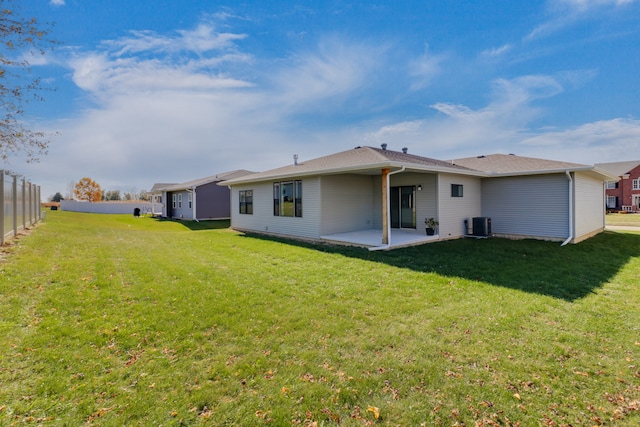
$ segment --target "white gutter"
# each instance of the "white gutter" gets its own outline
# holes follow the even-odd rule
[[[573,210],[574,212],[573,182],[570,172],[566,169],[565,173],[568,179],[569,185],[569,235],[565,241],[560,246],[564,246],[570,242],[573,238]]]
[[[369,248],[370,251],[383,250],[388,249],[391,245],[391,231],[390,212],[391,208],[390,207],[390,175],[400,173],[405,171],[405,167],[406,166],[402,165],[401,169],[388,173],[386,177],[387,197],[387,202],[386,204],[387,210],[386,214],[387,218],[387,231],[388,243],[384,245],[375,247]]]

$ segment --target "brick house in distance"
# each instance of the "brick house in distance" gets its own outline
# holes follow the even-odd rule
[[[621,178],[618,182],[612,182],[610,181],[606,183],[606,205],[607,211],[611,211],[640,212],[640,159],[634,161],[630,161],[595,164],[596,167]]]

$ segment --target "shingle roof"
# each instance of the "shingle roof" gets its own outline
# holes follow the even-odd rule
[[[168,186],[172,186],[177,184],[173,183],[155,183],[152,187],[149,192],[152,193],[161,191],[164,188]]]
[[[629,173],[632,170],[640,165],[640,160],[636,160],[634,161],[611,162],[609,163],[599,163],[595,165],[598,168],[606,171],[614,175],[619,177]]]
[[[257,173],[237,179],[229,180],[229,184],[244,182],[252,182],[274,178],[350,172],[365,172],[369,170],[379,172],[382,167],[397,168],[404,166],[408,169],[443,171],[472,174],[477,175],[478,173],[466,167],[439,160],[396,151],[364,146],[297,163],[263,172]]]
[[[170,191],[176,191],[196,187],[214,182],[220,182],[252,174],[253,172],[245,170],[235,170],[218,174],[181,183],[173,184],[155,184],[152,188],[151,192]]]
[[[452,160],[452,163],[491,174],[530,173],[552,171],[584,169],[594,168],[591,166],[567,162],[517,156],[512,154],[493,154]]]

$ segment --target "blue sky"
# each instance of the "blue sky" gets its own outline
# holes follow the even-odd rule
[[[248,1],[242,2],[139,0],[31,0],[21,6],[24,14],[55,23],[53,37],[63,43],[53,52],[32,62],[33,68],[55,92],[45,93],[46,102],[31,104],[27,116],[33,128],[59,133],[41,163],[25,164],[15,157],[8,166],[42,187],[43,197],[69,192],[70,184],[88,175],[106,190],[138,191],[150,188],[156,182],[182,182],[234,169],[265,170],[291,163],[295,153],[301,161],[363,145],[388,144],[390,149],[409,148],[409,152],[442,160],[493,153],[509,153],[589,164],[640,158],[640,0],[456,1],[325,1]]]

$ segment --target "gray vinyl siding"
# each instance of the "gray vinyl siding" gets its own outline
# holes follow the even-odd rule
[[[215,182],[211,182],[197,187],[196,192],[196,217],[201,220],[204,219],[226,219],[230,217],[230,192],[228,188],[220,186]]]
[[[321,216],[320,201],[320,177],[302,178],[302,200],[303,217],[295,217],[273,216],[273,181],[233,186],[231,193],[231,226],[236,229],[246,230],[315,239],[320,237],[320,220]],[[239,194],[239,190],[253,190],[253,214],[239,214]]]
[[[373,216],[374,198],[373,177],[364,175],[344,174],[342,175],[329,175],[321,177],[321,193],[322,197],[321,212],[322,224],[320,228],[321,235],[326,235],[344,232],[365,230],[373,228]]]
[[[175,192],[169,192],[168,195],[169,200],[168,203],[169,207],[168,208],[169,213],[168,215],[172,218],[178,218],[182,219],[189,220],[193,219],[193,210],[188,207],[188,191],[177,191]],[[182,203],[180,208],[177,200],[176,202],[176,206],[177,207],[173,208],[173,194],[178,195],[182,195]]]
[[[514,177],[494,178],[487,178],[482,181],[482,216],[491,218],[492,233],[506,235],[561,239],[568,237],[569,233],[569,186],[567,177],[563,174],[549,174]]]
[[[471,218],[481,216],[482,187],[482,183],[480,178],[459,175],[445,174],[438,175],[438,184],[440,199],[438,205],[439,234],[441,238],[454,238],[463,236],[465,232],[464,223],[465,219],[471,223]],[[451,184],[458,184],[463,186],[463,197],[451,197]]]
[[[575,239],[579,237],[603,230],[605,225],[604,221],[605,203],[605,193],[603,181],[578,173],[574,175],[575,187]]]

